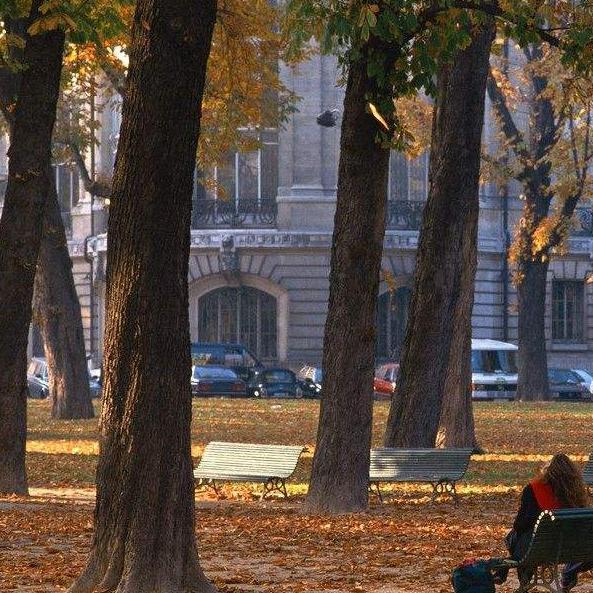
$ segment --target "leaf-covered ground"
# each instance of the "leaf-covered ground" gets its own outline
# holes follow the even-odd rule
[[[488,455],[473,458],[465,483],[460,486],[461,502],[456,506],[447,501],[429,502],[427,487],[408,485],[389,488],[387,502],[382,505],[373,499],[369,513],[337,518],[307,516],[302,509],[315,439],[319,403],[308,401],[201,400],[194,402],[193,453],[197,461],[205,444],[212,439],[307,445],[308,449],[289,487],[290,500],[275,499],[261,503],[257,501],[257,485],[226,485],[220,501],[207,492],[196,494],[196,528],[203,565],[222,593],[254,592],[331,593],[363,591],[373,593],[450,592],[449,571],[462,558],[503,555],[502,539],[514,515],[521,486],[529,480],[541,462],[560,449],[583,461],[592,449],[593,406],[585,404],[504,404],[482,403],[475,406],[478,437]],[[0,499],[0,590],[26,593],[64,591],[83,568],[92,533],[93,483],[97,454],[96,421],[70,422],[50,420],[47,402],[31,402],[29,409],[28,469],[32,497]],[[375,402],[374,444],[379,446],[388,408],[385,402]],[[593,578],[583,576],[581,591],[593,591]],[[511,592],[514,578],[501,591]]]

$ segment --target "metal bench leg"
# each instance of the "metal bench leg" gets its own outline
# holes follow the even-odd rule
[[[560,577],[557,565],[542,565],[537,567],[530,576],[521,583],[515,593],[527,593],[527,592],[537,588],[542,588],[552,593],[561,593],[562,591],[560,580]]]
[[[379,482],[370,482],[369,485],[368,489],[370,494],[375,494],[378,498],[381,504],[382,503],[384,502],[380,489]]]
[[[288,498],[288,495],[285,484],[285,480],[281,478],[269,478],[263,485],[263,489],[259,500],[261,501],[265,499],[267,495],[274,491],[280,492],[284,498]]]
[[[203,489],[205,490],[209,488],[213,490],[218,498],[220,497],[220,492],[218,487],[215,481],[210,479],[199,479],[196,485],[196,489]]]
[[[431,497],[431,501],[434,502],[439,496],[444,495],[448,495],[452,497],[455,504],[459,503],[458,502],[458,495],[456,491],[456,482],[451,481],[447,480],[441,480],[435,483],[431,483],[433,490]]]

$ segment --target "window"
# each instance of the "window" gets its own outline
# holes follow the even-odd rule
[[[248,152],[233,152],[228,154],[223,163],[215,167],[211,174],[214,181],[212,188],[196,187],[195,192],[198,199],[223,200],[234,205],[236,209],[240,210],[242,202],[254,204],[259,204],[263,201],[275,201],[278,187],[278,139],[276,130],[265,130],[260,133],[261,146],[256,150]]]
[[[240,343],[255,354],[258,358],[273,359],[277,357],[277,315],[276,298],[264,292],[253,288],[242,287],[240,288],[221,288],[208,293],[198,300],[198,335],[201,342]]]
[[[406,287],[402,287],[393,292],[389,291],[380,296],[378,301],[377,320],[377,332],[376,355],[379,360],[398,360],[400,355],[403,343],[408,316],[408,312],[411,294],[411,290]]]
[[[582,341],[584,337],[583,332],[583,311],[584,283],[581,281],[553,281],[552,318],[552,339],[560,341]]]
[[[54,165],[55,184],[65,229],[68,234],[72,232],[71,215],[72,208],[77,205],[80,197],[79,177],[78,172],[74,166],[64,164]]]
[[[410,159],[402,153],[392,152],[390,156],[389,177],[388,188],[390,200],[417,201],[426,201],[428,193],[428,174],[429,152],[425,151],[422,155],[414,159]]]

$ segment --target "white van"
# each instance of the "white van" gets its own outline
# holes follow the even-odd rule
[[[490,339],[472,339],[471,361],[472,365],[472,398],[476,400],[497,399],[503,399],[514,400],[517,388],[517,355],[518,347],[513,344]]]

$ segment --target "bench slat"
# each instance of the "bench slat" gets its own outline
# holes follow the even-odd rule
[[[425,482],[433,482],[441,480],[459,481],[466,472],[473,449],[405,449],[383,448],[371,450],[370,482],[406,482],[410,481]]]
[[[273,478],[286,479],[293,474],[304,447],[300,446],[268,445],[243,443],[211,442],[206,447],[198,466],[194,471],[194,479],[233,481],[266,481]]]
[[[520,563],[525,566],[535,566],[545,564],[561,564],[571,562],[593,561],[593,508],[586,509],[567,509],[552,511],[544,511],[538,519],[528,551]]]

